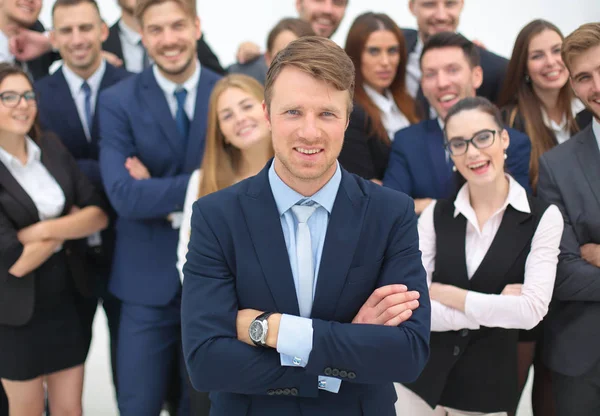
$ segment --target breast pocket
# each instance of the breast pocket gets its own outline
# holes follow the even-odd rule
[[[347,275],[346,283],[341,294],[338,304],[338,311],[343,311],[341,316],[339,317],[341,322],[350,322],[375,289],[382,265],[383,259],[376,262],[350,268]]]

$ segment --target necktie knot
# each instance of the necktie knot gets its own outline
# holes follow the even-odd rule
[[[175,90],[174,95],[177,101],[179,107],[184,107],[187,96],[188,93],[186,89],[182,87],[179,87]]]
[[[91,88],[89,84],[85,81],[82,84],[81,88],[82,90],[86,95],[91,94]]]
[[[299,223],[306,223],[315,211],[318,206],[317,203],[313,205],[295,205],[291,208],[294,215]]]

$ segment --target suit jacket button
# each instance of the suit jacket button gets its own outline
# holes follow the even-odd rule
[[[267,394],[272,396],[273,394],[274,396],[275,392],[273,389],[269,389],[267,392]]]
[[[352,380],[356,378],[356,374],[353,372],[348,372],[348,379]]]
[[[298,391],[297,388],[291,388],[290,391],[292,396],[296,396],[298,395]]]
[[[324,373],[325,376],[331,376],[332,374],[332,369],[330,367],[326,367],[328,368],[325,368]]]
[[[285,388],[284,390],[283,388],[283,394],[287,396],[290,395],[291,391],[289,388]]]
[[[467,329],[462,329],[461,331],[461,335],[462,337],[466,337],[469,333],[469,330]]]
[[[331,375],[334,377],[338,377],[340,372],[339,369],[333,369]]]
[[[453,351],[453,355],[456,356],[458,356],[460,354],[460,350],[459,346],[455,346]]]
[[[339,376],[342,378],[346,378],[348,376],[348,372],[344,370],[343,370],[339,372]]]
[[[277,395],[281,395],[283,394],[283,390],[279,388],[275,390],[275,394]]]

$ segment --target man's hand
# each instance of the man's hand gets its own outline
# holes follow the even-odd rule
[[[236,56],[237,61],[241,64],[244,64],[253,60],[257,58],[261,55],[260,47],[256,44],[252,42],[243,42],[239,47]]]
[[[430,298],[443,304],[444,305],[463,312],[465,311],[466,298],[468,291],[454,286],[433,282],[430,287]]]
[[[116,55],[110,52],[106,51],[102,51],[102,55],[105,60],[110,64],[113,66],[117,67],[121,67],[123,65],[123,61]]]
[[[419,198],[421,199],[416,199],[414,200],[415,204],[415,212],[418,216],[419,215],[424,211],[427,206],[433,202],[433,199],[429,198]]]
[[[134,156],[135,157],[130,157],[126,159],[125,165],[131,177],[137,180],[149,179],[151,177],[148,170],[142,162],[138,158]]]
[[[580,247],[581,253],[581,257],[589,263],[597,267],[600,267],[600,245],[592,243],[588,243]]]
[[[51,44],[49,39],[42,33],[26,29],[21,28],[16,30],[14,35],[9,38],[9,46],[10,52],[14,55],[17,60],[25,62],[35,59],[48,52],[51,50]]]
[[[360,324],[368,324],[392,326],[397,326],[406,321],[412,316],[412,311],[416,309],[419,305],[418,299],[421,295],[416,291],[409,291],[405,285],[388,285],[376,289],[361,308],[351,323]]]
[[[250,325],[257,317],[264,312],[252,309],[243,309],[238,312],[236,321],[237,339],[251,346],[255,346],[249,336],[249,329]],[[279,325],[281,320],[281,314],[275,313],[270,315],[267,321],[268,323],[268,327],[266,343],[269,347],[276,349],[279,329]]]
[[[505,286],[505,287],[501,293],[501,295],[518,296],[522,295],[521,294],[523,284],[510,284]]]

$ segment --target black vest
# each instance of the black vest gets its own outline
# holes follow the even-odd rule
[[[482,327],[475,331],[464,329],[460,331],[432,332],[430,340],[430,359],[417,382],[405,385],[426,401],[432,408],[439,404],[458,410],[489,413],[515,410],[518,404],[517,367],[517,356],[518,330]],[[467,219],[462,215],[454,216],[454,201],[438,201],[434,211],[437,251],[432,281],[459,287],[468,290],[488,294],[500,294],[507,284],[523,283],[525,264],[531,248],[531,242],[540,220],[549,204],[528,195],[531,214],[520,212],[509,205],[504,214],[498,231],[487,253],[470,280],[467,273],[465,246]]]

